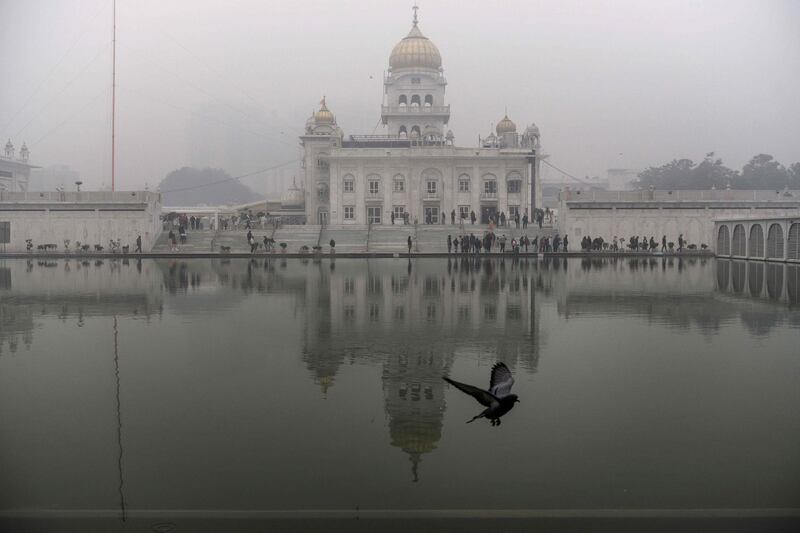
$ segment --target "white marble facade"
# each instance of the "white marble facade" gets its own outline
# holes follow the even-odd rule
[[[450,117],[450,108],[445,99],[446,82],[440,53],[434,44],[421,33],[415,13],[411,31],[392,50],[384,83],[384,101],[380,111],[385,132],[379,135],[351,135],[346,138],[323,97],[319,109],[308,119],[301,143],[304,148],[303,168],[307,222],[340,225],[390,224],[394,212],[397,224],[402,223],[402,213],[408,213],[410,222],[441,224],[443,216],[449,224],[454,211],[457,221],[461,214],[470,215],[473,211],[480,222],[504,212],[508,217],[518,211],[521,217],[540,205],[541,193],[538,172],[540,147],[538,128],[532,124],[521,133],[506,115],[498,123],[496,129],[476,147],[457,147],[453,132],[447,128]]]

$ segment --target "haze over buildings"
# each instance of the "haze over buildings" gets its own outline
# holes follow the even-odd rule
[[[451,128],[458,139],[475,139],[491,130],[505,107],[511,117],[533,117],[545,135],[549,161],[575,176],[605,176],[608,168],[642,168],[682,157],[698,160],[711,150],[733,167],[739,167],[756,153],[767,152],[786,164],[800,159],[800,106],[795,92],[800,83],[800,4],[787,0],[721,2],[568,1],[562,2],[510,2],[499,5],[459,1],[421,2],[419,11],[426,32],[447,59],[448,101],[452,109]],[[165,3],[145,0],[117,3],[117,180],[120,189],[152,187],[171,171],[184,166],[219,166],[234,176],[286,164],[244,181],[259,193],[274,193],[300,171],[298,137],[314,103],[324,94],[335,107],[338,122],[346,132],[383,133],[379,120],[387,48],[408,31],[411,2],[238,2],[233,6],[208,0]],[[31,2],[24,0],[5,0],[0,19],[0,66],[9,83],[0,85],[0,138],[28,144],[35,165],[67,164],[91,189],[110,184],[111,1],[105,0]],[[558,180],[561,175],[545,166],[543,177]]]

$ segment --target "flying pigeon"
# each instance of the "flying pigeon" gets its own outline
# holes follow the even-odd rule
[[[483,417],[490,419],[492,426],[499,426],[501,417],[510,411],[519,400],[516,394],[511,394],[510,391],[514,383],[513,377],[507,366],[501,361],[492,366],[489,390],[487,391],[474,386],[454,381],[445,376],[442,378],[448,383],[454,386],[463,392],[472,396],[481,404],[487,406],[485,410],[471,419],[467,423]]]

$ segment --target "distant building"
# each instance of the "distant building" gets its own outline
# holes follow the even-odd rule
[[[80,180],[80,173],[72,169],[66,165],[57,164],[48,166],[44,168],[36,168],[31,172],[28,191],[55,191],[61,188],[73,187],[75,183]]]
[[[638,175],[640,170],[636,169],[616,168],[607,169],[607,174],[608,190],[634,190],[635,188],[634,182],[638,181]]]
[[[380,116],[389,133],[381,135],[352,135],[346,138],[324,98],[307,122],[304,135],[300,137],[304,152],[303,163],[306,215],[309,223],[356,224],[389,224],[393,213],[397,220],[407,213],[411,220],[432,224],[450,223],[452,212],[457,218],[468,217],[473,211],[483,224],[503,211],[507,217],[519,213],[520,217],[541,205],[539,175],[540,134],[537,126],[531,123],[522,133],[506,114],[498,123],[496,129],[474,147],[458,147],[449,128],[450,107],[445,100],[446,81],[439,49],[420,31],[415,11],[411,31],[392,50],[384,83],[384,100]]]
[[[9,138],[5,146],[1,156],[0,154],[0,192],[6,191],[11,192],[24,192],[29,190],[29,184],[31,169],[39,168],[29,163],[29,157],[30,153],[25,143],[23,143],[19,151],[19,155],[15,155],[15,147]]]

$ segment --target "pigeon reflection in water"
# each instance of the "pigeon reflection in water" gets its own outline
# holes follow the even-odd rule
[[[445,376],[443,379],[463,392],[472,396],[481,404],[487,408],[466,423],[470,423],[479,418],[488,418],[493,426],[500,426],[500,418],[511,410],[516,402],[519,402],[517,395],[509,393],[515,381],[510,371],[504,363],[499,362],[492,367],[489,390],[487,391],[474,386],[452,380]]]

